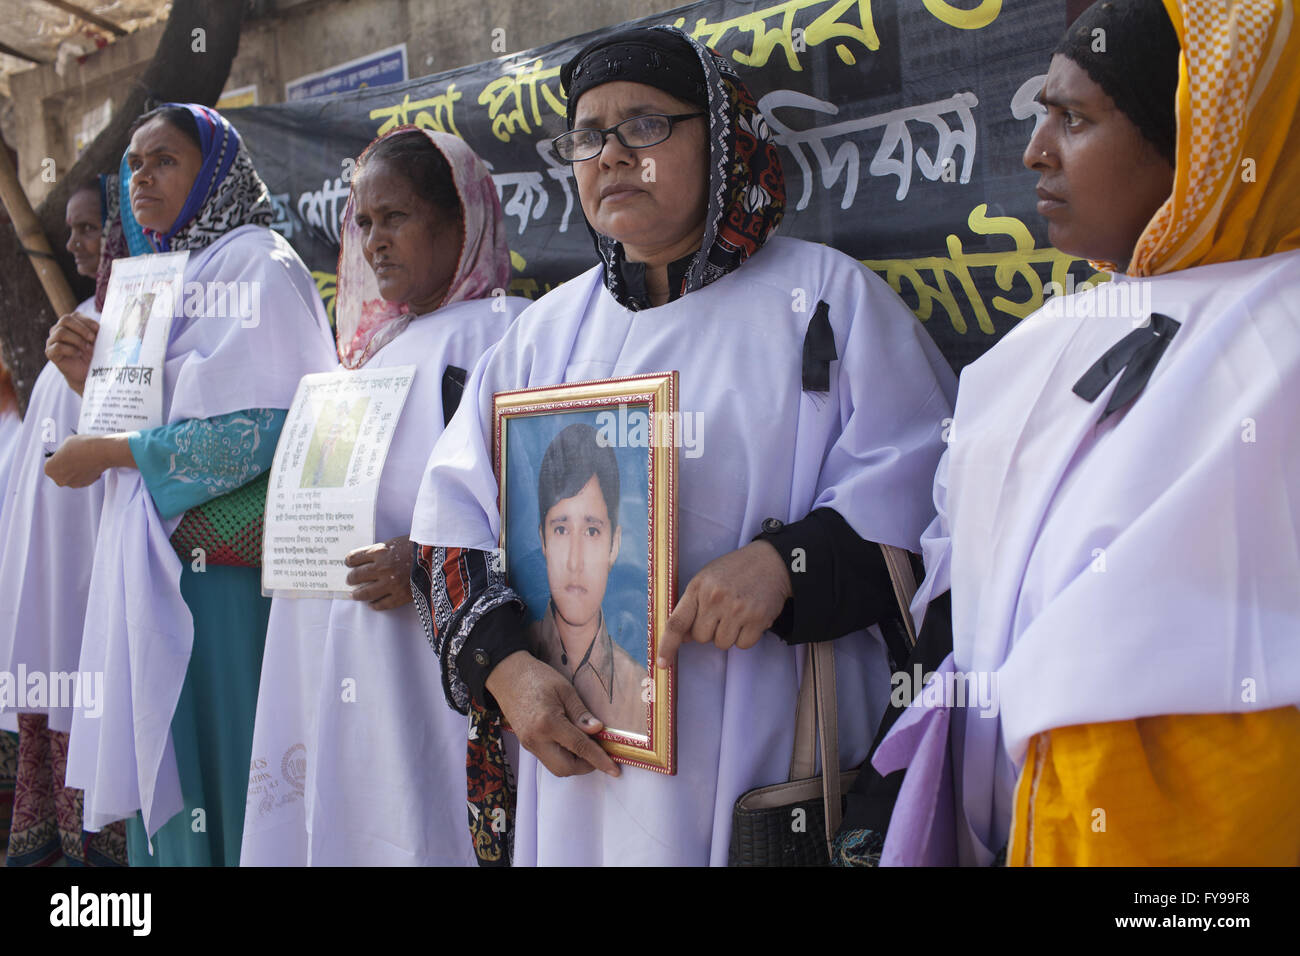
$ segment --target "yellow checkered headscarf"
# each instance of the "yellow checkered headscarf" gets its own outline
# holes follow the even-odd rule
[[[1201,265],[1260,257],[1300,248],[1300,75],[1300,32],[1294,22],[1294,0],[1163,0],[1182,47],[1177,102],[1177,156],[1173,192],[1149,222],[1136,245],[1128,270],[1130,275],[1151,276]]]

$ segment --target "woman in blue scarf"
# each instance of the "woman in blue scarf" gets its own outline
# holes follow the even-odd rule
[[[164,372],[163,426],[139,432],[71,437],[47,465],[47,473],[62,485],[81,486],[107,471],[105,511],[96,556],[81,668],[105,673],[103,714],[95,720],[80,711],[74,719],[68,777],[86,790],[86,825],[93,828],[141,809],[128,828],[131,864],[233,865],[238,862],[258,681],[270,601],[260,596],[261,524],[267,477],[279,431],[300,377],[335,365],[329,325],[310,273],[286,242],[267,228],[273,216],[270,197],[235,129],[216,111],[193,104],[166,104],[138,119],[125,160],[130,171],[129,208],[148,252],[186,251],[184,311],[172,319]],[[75,389],[83,383],[96,329],[64,329],[61,368]]]

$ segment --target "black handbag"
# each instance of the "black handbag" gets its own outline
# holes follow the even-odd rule
[[[835,673],[833,640],[806,645],[805,665],[796,708],[795,739],[788,781],[750,790],[740,796],[734,804],[728,866],[758,867],[830,865],[830,845],[842,819],[844,799],[859,770],[841,771],[839,765]],[[881,544],[909,643],[914,645],[916,637],[909,607],[917,586],[907,550]],[[814,755],[820,753],[823,774],[814,775]]]

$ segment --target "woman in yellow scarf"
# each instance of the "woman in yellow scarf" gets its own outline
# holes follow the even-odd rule
[[[1300,859],[1300,719],[1294,696],[1281,692],[1271,708],[1247,706],[1234,713],[1178,713],[1055,728],[1033,737],[1016,789],[1008,863],[1015,865],[1087,864],[1102,865],[1296,865]],[[1166,0],[1165,7],[1182,47],[1177,96],[1177,158],[1172,192],[1139,236],[1127,270],[1129,276],[1159,276],[1242,260],[1267,259],[1300,246],[1300,124],[1296,123],[1300,92],[1300,37],[1291,0]],[[1295,542],[1300,515],[1279,505],[1298,500],[1297,474],[1292,470],[1284,486],[1291,498],[1225,501],[1219,507],[1252,506],[1269,513]],[[1243,705],[1258,705],[1259,682],[1286,684],[1286,677],[1263,668],[1232,683]],[[1292,605],[1271,624],[1300,638],[1300,622]],[[1238,590],[1242,616],[1269,612]],[[1239,368],[1244,375],[1266,379],[1276,370],[1265,365]],[[1243,455],[1262,439],[1246,432],[1237,442]],[[1299,646],[1281,664],[1294,675],[1300,657]],[[1292,281],[1300,271],[1300,259],[1284,256]],[[1224,549],[1251,547],[1250,541],[1223,541]],[[1237,492],[1248,496],[1252,484],[1244,481]],[[1271,440],[1294,443],[1295,432]],[[1180,635],[1171,629],[1164,637],[1177,644]],[[1294,330],[1297,314],[1292,299],[1290,325]],[[1254,283],[1238,280],[1248,296]],[[1249,430],[1246,420],[1225,425]],[[1155,678],[1177,682],[1176,672]],[[1189,512],[1188,522],[1205,520]],[[1294,465],[1294,452],[1282,459]]]
[[[882,850],[881,863],[995,863],[1004,851],[1011,865],[1296,865],[1300,860],[1300,447],[1300,90],[1300,32],[1293,0],[1164,0],[1104,0],[1080,15],[1055,55],[1040,100],[1047,109],[1026,151],[1053,245],[1115,273],[1112,282],[1048,304],[963,373],[948,451],[935,478],[938,517],[923,540],[930,573],[916,600],[930,629],[951,609],[952,652],[938,668],[941,680],[883,734],[872,763],[885,776],[906,766]],[[977,709],[945,692],[975,679],[996,686],[996,706]],[[1174,39],[1177,70],[1176,96],[1168,97],[1151,70]],[[1174,103],[1175,126],[1160,117],[1160,96]],[[862,855],[862,843],[841,841],[842,856]]]

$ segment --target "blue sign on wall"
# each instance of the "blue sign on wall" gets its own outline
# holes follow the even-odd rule
[[[369,87],[381,86],[408,80],[406,44],[403,43],[348,62],[327,70],[301,77],[286,84],[286,100],[291,102]]]

